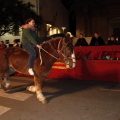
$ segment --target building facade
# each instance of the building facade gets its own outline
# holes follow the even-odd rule
[[[98,3],[94,3],[93,0],[89,1],[90,0],[85,0],[89,2],[86,2],[80,3],[80,0],[65,0],[63,1],[70,3],[69,1],[71,1],[71,3],[72,4],[68,4],[69,8],[71,5],[73,8],[74,14],[75,12],[74,17],[75,18],[72,22],[73,16],[69,16],[71,15],[71,11],[68,9],[66,7],[62,2],[63,0],[23,0],[24,2],[28,2],[32,3],[35,7],[33,8],[37,14],[39,14],[42,18],[42,23],[38,33],[39,33],[40,37],[48,36],[52,34],[61,33],[72,32],[73,30],[74,36],[78,37],[80,33],[82,33],[87,37],[92,37],[94,32],[98,32],[102,36],[105,41],[112,35],[114,35],[120,39],[120,1],[118,0],[95,0],[99,2]],[[20,36],[14,36],[6,34],[6,35],[1,37],[1,40],[5,40],[9,39],[11,44],[14,39],[21,39],[21,34],[20,32]],[[76,3],[74,8],[73,6],[74,2]],[[70,21],[71,19],[71,23]]]
[[[76,35],[77,37],[80,33],[81,32],[85,34],[85,36],[92,36],[94,32],[99,32],[102,37],[106,40],[112,35],[114,35],[120,39],[120,8],[120,1],[118,0],[100,0],[102,1],[98,4],[94,4],[93,2],[94,5],[90,7],[91,6],[82,7],[84,8],[82,12],[81,12],[79,8],[76,15]]]
[[[48,36],[53,34],[62,33],[68,32],[69,28],[69,23],[68,21],[69,17],[69,13],[68,11],[61,2],[61,0],[22,0],[25,2],[29,2],[34,5],[33,9],[36,13],[42,17],[42,23],[40,29],[38,31],[39,36],[41,37]],[[1,36],[1,40],[6,41],[4,40],[9,40],[9,43],[12,44],[14,39],[20,39],[21,42],[21,29],[19,35],[20,36],[14,36],[6,33],[4,36]]]

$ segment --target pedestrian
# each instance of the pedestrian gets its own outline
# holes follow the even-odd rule
[[[0,48],[5,49],[7,47],[4,43],[4,41],[0,41]]]

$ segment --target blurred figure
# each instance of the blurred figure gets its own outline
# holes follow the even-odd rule
[[[103,39],[101,38],[103,37],[100,37],[99,33],[95,32],[94,35],[91,40],[90,45],[91,46],[96,46],[105,45],[105,43]]]
[[[66,33],[65,38],[65,39],[69,40],[68,39],[70,40],[71,39],[70,34],[71,33]]]
[[[88,44],[85,38],[84,38],[82,33],[81,33],[78,40],[77,41],[75,45],[76,46],[88,46]]]
[[[107,45],[118,45],[119,43],[116,39],[116,38],[113,34],[110,38],[110,40],[108,40]]]
[[[13,42],[13,47],[19,47],[19,45],[15,39]]]
[[[4,44],[4,41],[0,41],[0,48],[4,49],[4,48],[8,47]]]

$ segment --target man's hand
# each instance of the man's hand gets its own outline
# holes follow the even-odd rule
[[[42,48],[41,45],[36,45],[37,48],[41,49]]]

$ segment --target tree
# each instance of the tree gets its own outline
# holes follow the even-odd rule
[[[7,0],[0,0],[0,17],[1,15],[0,20],[0,36],[4,35],[6,33],[15,34],[16,31],[18,31],[20,26],[24,23],[27,18],[32,18],[30,17],[34,18],[38,26],[37,27],[39,27],[39,25],[40,25],[42,21],[41,16],[37,15],[33,9],[31,9],[35,6],[30,3],[31,2],[25,3],[21,0],[11,0],[13,1]]]

